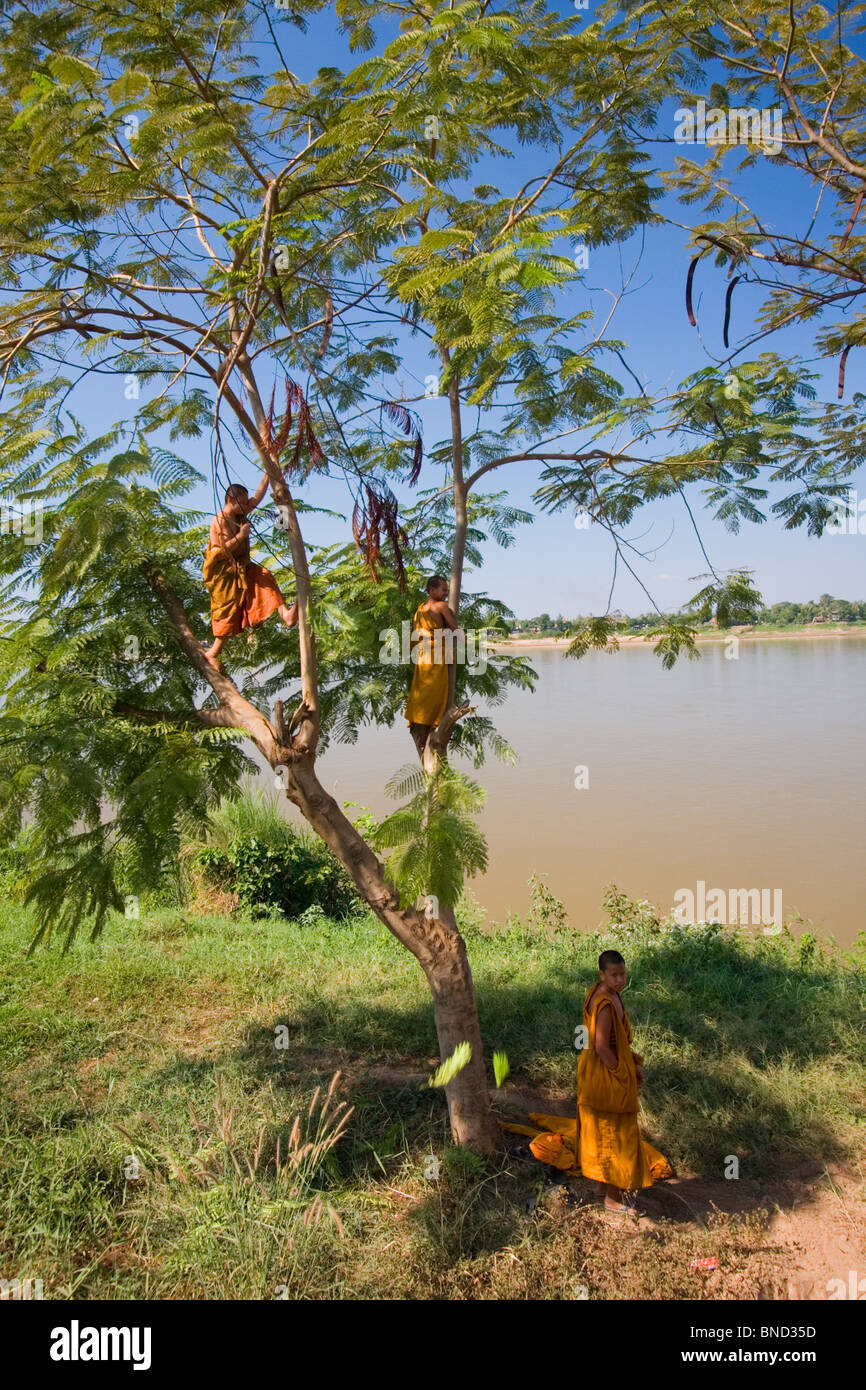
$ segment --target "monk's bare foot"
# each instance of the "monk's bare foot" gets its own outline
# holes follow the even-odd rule
[[[606,1210],[620,1214],[625,1214],[631,1210],[624,1202],[618,1202],[609,1196],[605,1196],[604,1202],[604,1206]]]
[[[608,1184],[604,1201],[604,1207],[608,1211],[624,1215],[636,1215],[635,1205],[627,1193]]]
[[[204,654],[209,665],[220,673],[225,675],[225,669],[221,662],[220,662],[206,650]]]

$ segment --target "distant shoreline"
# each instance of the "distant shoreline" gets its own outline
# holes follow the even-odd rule
[[[722,643],[734,636],[748,642],[802,640],[818,640],[828,638],[866,638],[866,626],[852,625],[835,626],[821,625],[799,627],[783,632],[776,631],[764,632],[746,627],[735,627],[722,631],[710,633],[701,633],[696,636],[696,643]],[[508,640],[499,640],[485,643],[489,650],[498,651],[542,649],[565,650],[573,639],[565,637],[515,637]],[[640,646],[649,648],[656,640],[639,633],[617,634],[616,639],[622,647]],[[612,637],[608,642],[608,647],[613,645]]]

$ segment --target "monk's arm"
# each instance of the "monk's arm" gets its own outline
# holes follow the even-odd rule
[[[248,539],[250,532],[250,524],[246,522],[241,524],[237,535],[228,540],[225,544],[225,547],[233,556],[241,549]]]
[[[211,523],[210,538],[211,546],[224,549],[232,557],[248,537],[250,530],[250,523],[242,523],[238,532],[234,537],[230,536],[218,517]]]
[[[245,506],[247,512],[251,511],[260,504],[266,493],[269,481],[268,475],[264,473],[261,483],[254,493],[250,496]]]
[[[595,1036],[595,1049],[599,1057],[610,1070],[616,1070],[618,1064],[616,1054],[611,1046],[611,1035],[612,1019],[611,1006],[600,1008],[597,1021]]]
[[[447,626],[453,630],[458,630],[459,624],[449,605],[444,601],[434,603],[433,609],[442,616]]]

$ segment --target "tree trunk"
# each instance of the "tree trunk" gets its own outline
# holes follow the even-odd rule
[[[440,906],[438,939],[430,962],[422,962],[433,998],[434,1014],[441,1059],[450,1057],[459,1043],[468,1042],[471,1049],[471,1060],[446,1087],[452,1136],[456,1142],[490,1154],[500,1147],[501,1135],[490,1105],[480,1026],[471,971],[464,941],[458,929],[452,912]]]
[[[290,765],[287,793],[313,829],[347,870],[362,895],[386,927],[419,961],[431,989],[441,1062],[447,1060],[460,1042],[469,1042],[472,1058],[445,1089],[453,1140],[484,1154],[493,1154],[500,1146],[500,1131],[490,1106],[481,1034],[470,966],[465,946],[452,911],[440,906],[438,918],[428,919],[411,907],[401,908],[398,894],[385,878],[382,864],[318,779],[307,755]]]
[[[500,1145],[500,1131],[490,1106],[479,1019],[472,976],[465,945],[452,910],[440,904],[436,932],[426,944],[428,952],[419,956],[433,996],[435,1019],[442,1061],[451,1056],[458,1044],[467,1041],[471,1049],[471,1059],[446,1088],[452,1132],[455,1141],[492,1154]],[[456,616],[459,609],[468,522],[459,385],[456,377],[449,385],[450,412],[452,432],[452,465],[455,508],[455,534],[449,590],[449,604]],[[435,775],[447,758],[447,746],[458,718],[472,710],[470,706],[455,707],[456,664],[450,664],[446,715],[418,749],[421,762],[427,776]],[[450,365],[450,355],[446,347],[439,350],[444,366]]]

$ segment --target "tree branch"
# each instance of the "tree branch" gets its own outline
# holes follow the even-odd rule
[[[116,715],[147,724],[173,724],[179,726],[236,727],[231,712],[221,706],[214,709],[199,709],[186,713],[152,709],[138,706],[122,701],[115,701],[113,711]]]
[[[271,765],[275,765],[278,752],[277,737],[268,719],[253,705],[241,695],[232,681],[208,662],[203,648],[194,635],[181,601],[167,583],[163,574],[146,562],[142,568],[146,581],[166,612],[179,645],[192,664],[217,695],[221,708],[225,710],[225,725],[245,730]]]

